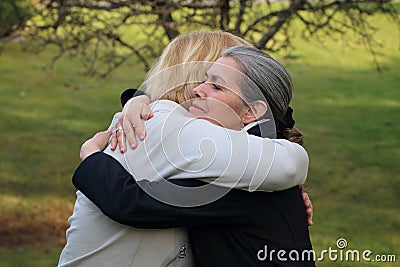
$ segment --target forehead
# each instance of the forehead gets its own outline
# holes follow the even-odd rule
[[[235,59],[231,57],[220,57],[215,63],[219,64],[220,65],[225,65],[231,68],[238,70],[240,69],[239,66],[239,65]]]
[[[219,77],[226,82],[234,77],[238,77],[240,74],[240,67],[236,60],[231,57],[221,57],[213,64],[207,72],[207,75],[210,76]]]

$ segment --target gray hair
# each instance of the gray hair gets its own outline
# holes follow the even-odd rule
[[[240,67],[243,75],[241,75],[240,84],[241,91],[245,101],[248,103],[258,100],[266,101],[270,111],[275,119],[282,122],[292,97],[292,91],[293,87],[291,77],[283,65],[267,54],[255,48],[240,46],[235,46],[224,51],[222,55],[224,57],[231,57],[236,60]]]

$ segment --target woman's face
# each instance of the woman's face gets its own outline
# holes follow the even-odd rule
[[[192,90],[195,98],[192,102],[192,104],[189,108],[188,116],[207,120],[217,125],[231,129],[240,130],[243,126],[242,117],[247,109],[245,103],[241,97],[241,91],[239,87],[240,69],[238,64],[232,57],[222,57],[217,60],[206,73],[205,81],[201,84]]]

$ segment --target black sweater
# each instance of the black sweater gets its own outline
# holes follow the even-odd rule
[[[120,223],[139,228],[164,228],[187,227],[196,266],[314,266],[314,261],[291,261],[298,253],[300,260],[303,251],[312,249],[310,241],[304,204],[299,187],[277,192],[250,192],[233,189],[221,198],[211,203],[197,207],[176,207],[161,202],[151,197],[151,189],[160,192],[164,190],[162,183],[145,181],[137,183],[118,161],[101,152],[97,152],[85,159],[76,170],[73,176],[73,184],[101,209],[105,215]],[[169,180],[175,184],[188,187],[199,186],[204,183],[192,179]],[[176,192],[170,198],[189,198],[193,196],[183,195],[179,196]],[[279,249],[285,251],[278,254]]]

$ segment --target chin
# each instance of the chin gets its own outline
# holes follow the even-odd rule
[[[200,113],[202,113],[200,109],[199,111],[199,109],[192,106],[190,107],[189,107],[188,111],[188,115],[186,116],[193,117],[199,117],[203,115],[203,116],[205,115]]]

